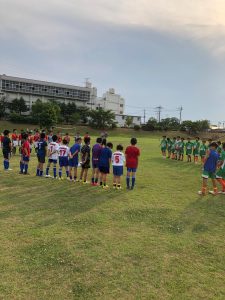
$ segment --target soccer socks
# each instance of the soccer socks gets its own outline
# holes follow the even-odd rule
[[[27,174],[28,168],[28,164],[24,164],[24,170],[25,170],[24,174]]]
[[[24,163],[20,161],[20,172],[23,173],[24,167]]]
[[[66,176],[68,179],[69,175],[69,171],[66,171]]]
[[[43,170],[40,170],[40,175],[38,176],[42,177],[43,175]]]
[[[38,168],[37,167],[36,176],[40,176],[40,169]]]
[[[59,172],[59,178],[63,177],[62,176],[62,169],[60,167]]]
[[[9,166],[9,161],[5,160],[3,161],[4,169],[7,170],[8,170]]]
[[[126,178],[127,188],[131,187],[130,186],[130,177],[128,175]]]
[[[53,167],[53,171],[54,177],[55,179],[57,177],[57,173],[56,175],[57,171],[57,168],[55,167]]]
[[[95,182],[97,185],[98,181],[98,178],[95,178]]]
[[[49,174],[49,167],[47,167],[46,170],[46,176],[50,175]]]
[[[95,180],[93,176],[91,180],[92,184],[96,183],[95,182]]]
[[[132,187],[133,189],[135,184],[136,178],[134,177],[132,177]]]

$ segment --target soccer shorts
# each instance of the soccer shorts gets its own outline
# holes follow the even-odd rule
[[[123,174],[123,166],[113,166],[113,175],[116,176],[122,176]]]
[[[29,162],[30,158],[31,157],[26,156],[22,156],[22,160],[25,162]]]
[[[60,168],[64,167],[68,167],[69,163],[68,158],[66,157],[59,157],[59,164]]]
[[[45,156],[43,156],[37,155],[38,161],[40,163],[45,163]]]
[[[94,169],[98,169],[99,168],[99,164],[98,161],[92,161],[92,168]]]
[[[50,163],[57,164],[57,159],[49,159],[48,162]]]
[[[221,179],[225,179],[225,169],[220,168],[217,172],[216,174],[216,178]]]
[[[90,167],[90,161],[86,161],[86,162],[81,164],[82,169],[89,169]]]
[[[161,151],[164,152],[166,151],[166,147],[161,147]]]
[[[77,168],[78,166],[78,159],[69,159],[69,167],[73,168],[73,167]]]
[[[10,152],[5,150],[3,150],[3,155],[4,159],[7,159],[8,160],[10,156]]]
[[[202,174],[202,178],[208,179],[208,178],[212,179],[216,179],[216,175],[215,172],[211,172],[204,170]]]
[[[110,168],[107,166],[99,166],[99,171],[104,174],[109,174],[110,172]]]
[[[137,169],[138,168],[128,168],[127,166],[127,172],[129,172],[136,173]]]
[[[18,145],[18,141],[16,140],[14,140],[12,141],[13,147],[17,147]]]

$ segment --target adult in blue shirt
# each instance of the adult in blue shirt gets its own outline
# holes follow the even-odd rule
[[[45,158],[47,153],[47,147],[46,136],[44,132],[42,132],[40,136],[40,139],[37,144],[37,153],[38,163],[36,176],[43,176],[43,167],[45,162]]]
[[[79,136],[76,140],[75,144],[70,148],[69,159],[69,174],[71,182],[73,179],[75,183],[76,180],[77,178],[77,169],[79,161],[79,155],[81,148],[81,144],[82,140]],[[74,168],[74,173],[72,176],[72,171]]]

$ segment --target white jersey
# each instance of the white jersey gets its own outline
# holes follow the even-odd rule
[[[123,166],[125,161],[125,156],[123,152],[117,151],[113,153],[112,158],[112,165],[115,166]]]
[[[60,145],[59,148],[59,157],[68,157],[69,156],[70,148],[68,146],[64,145]]]
[[[49,159],[58,160],[59,150],[59,144],[55,142],[51,142],[50,144],[49,142],[48,149],[50,153],[51,153],[49,157]]]

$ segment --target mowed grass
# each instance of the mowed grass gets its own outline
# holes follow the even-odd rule
[[[19,157],[14,157],[11,162],[13,173],[0,173],[0,299],[154,299],[225,299],[225,242],[224,238],[225,226],[225,196],[209,196],[202,198],[197,195],[201,182],[201,166],[161,159],[159,148],[159,138],[139,138],[139,146],[142,152],[137,178],[137,185],[135,191],[115,191],[111,189],[107,191],[97,188],[80,184],[35,177],[36,157],[32,157],[30,168],[31,176],[18,175],[19,167]],[[126,146],[130,142],[128,137],[115,137],[111,139],[115,145],[119,142]],[[122,184],[125,188],[125,176]],[[110,185],[112,181],[111,175],[109,179]]]

